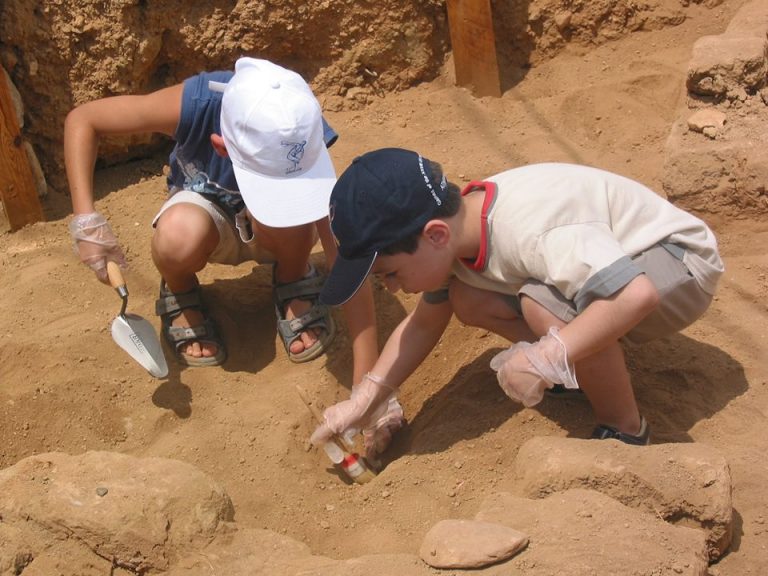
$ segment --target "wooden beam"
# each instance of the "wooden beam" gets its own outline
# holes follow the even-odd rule
[[[36,188],[32,172],[18,124],[14,103],[12,98],[5,71],[0,69],[0,198],[12,232],[26,225],[43,220],[43,212]]]
[[[447,4],[449,27],[454,60],[457,85],[470,87],[476,96],[501,96],[501,89],[490,0],[448,0]]]

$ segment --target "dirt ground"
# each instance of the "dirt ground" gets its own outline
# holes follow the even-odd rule
[[[153,379],[112,342],[108,326],[121,307],[117,294],[97,282],[73,255],[66,228],[71,212],[66,196],[55,192],[44,201],[49,220],[0,237],[0,469],[31,455],[51,451],[77,454],[91,450],[112,450],[137,456],[163,456],[189,462],[221,483],[233,500],[238,524],[273,530],[305,543],[317,554],[341,559],[383,551],[414,553],[428,528],[442,518],[472,518],[483,496],[504,488],[508,468],[522,443],[538,434],[586,438],[594,425],[588,405],[577,401],[547,399],[535,409],[525,409],[504,397],[487,363],[505,343],[496,337],[452,322],[439,347],[402,388],[401,399],[409,422],[386,455],[387,466],[372,484],[348,485],[330,469],[326,457],[307,444],[314,424],[294,388],[298,384],[325,405],[346,397],[351,381],[351,354],[343,329],[327,356],[305,365],[291,365],[276,338],[269,268],[209,266],[201,276],[205,296],[227,340],[230,354],[225,366],[201,369],[182,368],[168,355],[171,373],[164,381]],[[585,163],[624,174],[661,191],[665,141],[684,101],[685,70],[696,38],[722,32],[740,3],[735,1],[716,8],[695,7],[681,25],[637,32],[594,47],[567,46],[557,57],[533,67],[499,99],[477,98],[454,84],[450,60],[437,79],[400,93],[382,93],[359,110],[328,110],[327,118],[341,136],[331,152],[339,172],[362,151],[389,145],[411,148],[443,164],[449,178],[460,184],[515,166],[544,160]],[[734,537],[730,553],[709,569],[712,575],[763,574],[768,561],[768,436],[764,432],[768,423],[768,225],[764,214],[734,217],[709,213],[703,205],[700,214],[716,231],[727,269],[712,307],[700,321],[679,335],[627,351],[640,409],[652,425],[654,443],[700,442],[711,446],[727,457],[733,479]],[[159,279],[149,256],[150,222],[164,198],[163,156],[98,171],[98,209],[107,215],[128,255],[129,310],[160,324],[152,314]],[[416,297],[376,290],[381,341],[416,302]]]

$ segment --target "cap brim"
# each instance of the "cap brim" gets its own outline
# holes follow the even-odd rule
[[[363,284],[369,273],[378,254],[375,253],[369,256],[352,260],[343,258],[338,255],[320,293],[319,298],[320,302],[324,304],[334,306],[343,304],[353,297]]]
[[[243,199],[249,211],[257,221],[272,227],[288,227],[301,225],[317,221],[328,216],[330,194],[336,182],[336,173],[330,156],[327,149],[323,147],[314,165],[299,176],[280,178],[271,178],[248,171],[233,163],[234,173]]]

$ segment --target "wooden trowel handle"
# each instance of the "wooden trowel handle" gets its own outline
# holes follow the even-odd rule
[[[118,264],[112,261],[107,261],[107,272],[110,284],[113,288],[118,289],[121,287],[125,286],[125,282],[122,273]]]
[[[128,289],[125,284],[125,280],[123,278],[123,273],[120,269],[120,267],[117,263],[107,260],[107,276],[109,276],[109,285],[117,291],[121,298],[128,296]]]

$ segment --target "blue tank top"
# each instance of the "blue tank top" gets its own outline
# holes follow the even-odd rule
[[[209,90],[208,81],[227,83],[233,75],[232,71],[202,72],[184,81],[180,118],[175,135],[176,144],[169,157],[170,173],[167,179],[169,189],[172,193],[181,189],[194,191],[206,196],[233,217],[245,207],[235,177],[230,159],[220,156],[213,148],[210,142],[211,133],[221,134],[220,121],[222,93]],[[339,136],[323,118],[324,137],[327,148],[331,146]]]

